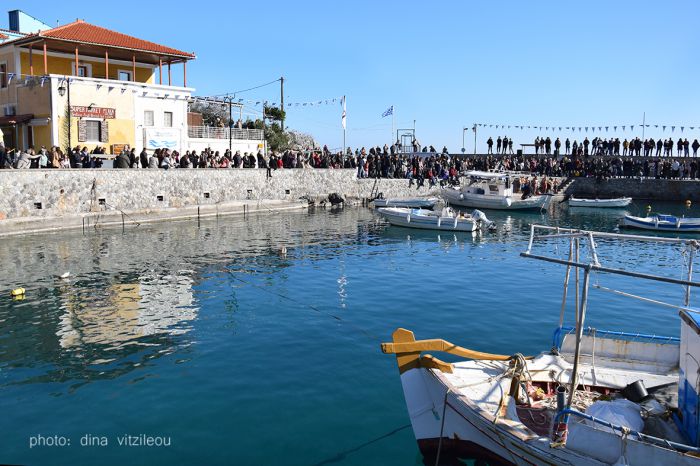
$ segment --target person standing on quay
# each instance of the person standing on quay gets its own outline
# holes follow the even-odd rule
[[[512,149],[513,142],[512,138],[508,140],[508,144],[509,154],[513,154],[513,147]]]
[[[684,156],[687,157],[689,156],[689,142],[687,138],[685,138],[683,142]]]
[[[569,138],[567,138],[565,142],[565,154],[569,156],[571,145]]]
[[[696,157],[697,155],[698,148],[700,148],[700,144],[697,139],[695,139],[692,145],[693,153],[693,157]]]
[[[489,137],[489,139],[487,141],[488,151],[487,149],[487,154],[492,154],[493,141],[491,137]]]
[[[497,139],[496,144],[497,142],[497,153],[500,154],[501,150],[502,140],[500,136]]]

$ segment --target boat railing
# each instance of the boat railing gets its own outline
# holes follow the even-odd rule
[[[601,338],[612,337],[630,342],[637,341],[648,343],[671,344],[676,345],[680,344],[680,338],[676,337],[651,334],[635,333],[616,331],[602,330],[591,327],[586,327],[583,331],[583,335],[590,336],[594,335]],[[566,335],[572,335],[575,331],[575,327],[569,326],[562,326],[555,329],[553,333],[552,347],[561,350],[561,346]]]
[[[630,435],[636,437],[640,440],[645,442],[667,447],[671,449],[685,453],[700,453],[700,448],[675,442],[641,433],[619,425],[614,424],[608,421],[603,420],[582,412],[571,408],[566,408],[557,412],[554,418],[553,425],[556,426],[561,422],[568,423],[569,416],[579,417],[592,422],[606,427],[621,433],[626,436]]]

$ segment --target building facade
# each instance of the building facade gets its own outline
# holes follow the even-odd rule
[[[10,30],[0,30],[0,127],[6,147],[21,149],[55,146],[66,147],[86,146],[91,150],[97,146],[105,147],[108,153],[118,153],[125,144],[134,147],[184,149],[188,144],[187,110],[193,89],[187,86],[187,62],[195,58],[194,54],[146,41],[79,20],[65,25],[52,28],[18,11],[10,12]],[[174,67],[179,68],[177,84],[173,78]]]

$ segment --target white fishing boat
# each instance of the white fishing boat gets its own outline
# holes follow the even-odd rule
[[[673,238],[621,235],[533,226],[529,246],[522,256],[565,265],[564,296],[561,302],[559,322],[552,342],[542,346],[551,349],[534,356],[489,354],[461,347],[441,339],[415,340],[413,332],[403,329],[395,330],[392,342],[381,345],[383,353],[395,354],[413,431],[427,464],[440,464],[448,458],[475,458],[502,465],[700,465],[700,404],[700,314],[689,307],[691,287],[699,287],[700,282],[692,282],[692,265],[698,249],[698,242]],[[607,291],[680,310],[680,338],[586,328],[589,286],[592,273],[618,275],[682,286],[685,292],[682,304],[667,303],[621,291],[593,285]],[[599,263],[596,241],[600,238],[611,248],[619,248],[621,243],[638,248],[637,242],[656,242],[680,249],[679,264],[688,263],[684,279],[604,266]],[[568,243],[568,259],[532,254],[532,248],[542,242],[552,248],[561,241]],[[444,352],[468,359],[453,363],[443,362],[425,351]],[[573,306],[566,304],[571,270],[575,270],[576,300]],[[575,326],[564,326],[565,310],[573,308]],[[662,253],[658,270],[663,270],[667,253]]]
[[[632,197],[625,197],[609,199],[594,199],[576,198],[572,197],[568,199],[568,207],[580,207],[603,208],[620,208],[628,206],[632,201]]]
[[[412,228],[437,230],[452,231],[461,231],[472,232],[483,227],[487,227],[492,224],[481,211],[476,210],[471,214],[458,214],[448,207],[443,208],[441,212],[435,212],[430,210],[420,209],[413,209],[393,207],[376,209],[378,213],[393,225]]]
[[[441,190],[441,195],[450,205],[489,209],[508,210],[541,210],[547,207],[551,199],[550,195],[530,195],[526,193],[514,193],[511,178],[516,175],[505,172],[468,171],[464,174],[467,180],[466,185],[459,187],[446,187]]]
[[[433,198],[386,198],[388,199],[380,198],[374,199],[372,202],[376,208],[385,207],[419,208],[424,209],[432,209],[439,200],[438,198],[431,197]]]
[[[677,232],[700,232],[700,218],[692,218],[678,217],[671,215],[657,214],[652,216],[642,217],[627,215],[620,222],[620,227],[625,227],[658,231]]]

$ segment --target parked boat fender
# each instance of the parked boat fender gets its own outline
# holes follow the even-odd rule
[[[11,296],[15,297],[18,296],[23,296],[25,293],[25,289],[21,287],[19,288],[13,289],[11,292]]]
[[[406,218],[407,223],[410,223],[411,219],[411,217],[409,213]]]

